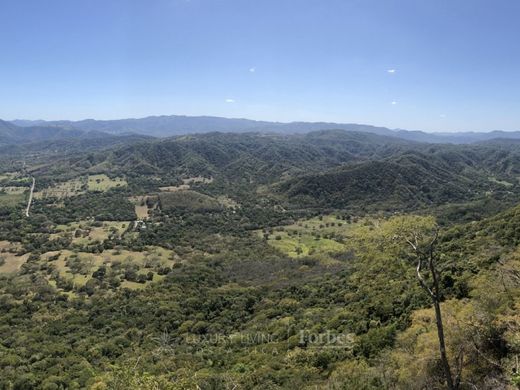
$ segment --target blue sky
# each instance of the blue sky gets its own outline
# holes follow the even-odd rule
[[[390,127],[434,131],[479,130],[520,130],[520,0],[171,0],[1,0],[0,49],[0,119],[110,119],[164,114],[211,115],[285,121],[329,121],[365,123]]]

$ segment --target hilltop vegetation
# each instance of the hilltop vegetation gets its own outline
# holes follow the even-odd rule
[[[46,152],[4,155],[0,178],[0,345],[0,389],[296,389],[446,389],[440,364],[432,300],[418,282],[414,255],[402,240],[403,229],[432,230],[440,223],[437,260],[446,333],[447,356],[453,370],[462,376],[461,389],[515,389],[520,384],[516,363],[518,352],[520,293],[520,207],[517,202],[520,191],[520,144],[498,141],[473,145],[429,145],[374,134],[338,131],[323,131],[294,135],[238,134],[215,133],[126,143],[113,148],[91,149],[61,156]],[[36,179],[35,197],[29,218],[22,217],[31,176]],[[2,201],[3,196],[19,196],[17,201]]]

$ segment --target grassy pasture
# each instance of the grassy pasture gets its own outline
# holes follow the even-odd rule
[[[22,193],[0,193],[0,206],[3,206],[12,207],[24,202],[25,200],[25,195]]]
[[[82,194],[88,191],[104,192],[110,189],[127,185],[126,181],[122,178],[111,179],[106,174],[98,174],[94,175],[90,175],[87,177],[80,177],[63,182],[57,183],[53,186],[37,191],[34,195],[36,199],[41,199],[54,198],[61,199]]]
[[[198,177],[192,177],[181,179],[183,180],[183,184],[187,185],[192,184],[209,184],[213,182],[213,178],[207,178],[200,176],[196,176]]]
[[[222,195],[221,195],[216,198],[219,203],[223,206],[227,208],[239,208],[240,206],[241,205],[234,200],[226,196]]]
[[[8,181],[13,182],[13,181],[17,182],[21,184],[29,183],[28,178],[21,175],[21,173],[17,172],[2,172],[4,173],[0,173],[0,183],[6,181]]]
[[[272,231],[268,233],[267,243],[278,249],[289,256],[295,258],[311,256],[327,261],[333,260],[330,255],[334,253],[345,251],[349,249],[348,243],[355,230],[360,223],[349,223],[345,220],[339,219],[334,215],[326,215],[326,216],[297,221],[296,223],[282,227],[276,228]],[[256,232],[262,237],[267,232],[263,231]]]
[[[13,194],[21,194],[25,193],[28,189],[27,187],[5,186],[7,187],[0,187],[0,193]]]
[[[191,177],[182,179],[183,184],[176,186],[169,186],[159,187],[159,190],[165,192],[176,192],[178,191],[189,190],[192,184],[209,184],[213,182],[213,178],[206,178],[199,176],[195,177]]]
[[[179,209],[177,210],[200,211],[214,211],[222,209],[223,206],[214,198],[191,190],[181,190],[183,191],[171,192],[164,192],[159,195],[161,207],[164,211]]]
[[[138,220],[144,220],[148,218],[149,214],[149,210],[152,210],[157,207],[157,196],[151,196],[145,195],[147,196],[138,196],[130,197],[129,199],[135,206],[135,211]],[[149,201],[150,199],[153,200],[153,206],[148,208],[147,200]]]
[[[113,179],[104,174],[99,174],[95,175],[89,175],[87,182],[87,187],[89,191],[98,191],[103,192],[113,188],[126,186],[127,182],[122,178],[117,177]]]
[[[171,186],[159,187],[159,190],[165,192],[174,192],[183,190],[187,190],[191,187],[190,186],[186,184],[181,184],[183,185],[175,186]]]
[[[37,199],[41,199],[54,198],[61,199],[81,194],[85,192],[85,185],[86,183],[84,178],[76,178],[68,181],[55,184],[54,186],[43,189],[37,192],[35,192],[34,197]]]
[[[56,233],[51,234],[51,239],[68,236],[72,237],[72,244],[87,245],[96,242],[102,242],[107,239],[108,239],[111,234],[121,235],[132,222],[108,221],[102,222],[102,226],[95,226],[92,222],[86,221],[79,222],[75,222],[64,225],[59,225],[55,227]]]
[[[0,274],[7,274],[17,272],[23,264],[28,260],[29,254],[18,256],[17,253],[21,248],[21,245],[17,243],[12,243],[8,241],[0,241]]]
[[[12,179],[16,174],[14,173],[6,172],[4,173],[0,173],[0,182],[5,181]]]
[[[24,202],[25,200],[25,194],[28,190],[28,187],[10,186],[0,187],[0,206],[12,207]]]
[[[490,181],[495,183],[506,187],[510,187],[514,186],[514,184],[507,181],[497,179],[496,177],[490,176],[489,179]]]
[[[92,273],[97,270],[100,266],[104,265],[109,269],[120,270],[117,272],[128,268],[137,269],[137,274],[146,274],[150,272],[154,273],[152,282],[161,281],[163,277],[159,275],[154,271],[157,267],[172,266],[176,256],[174,252],[160,247],[150,247],[142,252],[137,252],[126,250],[114,250],[106,251],[100,254],[96,254],[66,250],[45,253],[41,257],[42,261],[47,261],[51,263],[58,272],[61,277],[72,282],[76,287],[80,287],[86,284],[92,277]],[[139,283],[122,279],[121,282],[121,287],[127,287],[133,289],[142,288],[151,281],[144,283]]]

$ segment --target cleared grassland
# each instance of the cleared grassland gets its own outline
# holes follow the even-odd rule
[[[7,241],[0,241],[0,274],[8,274],[13,273],[18,271],[22,265],[26,262],[29,257],[29,253],[18,257],[17,252],[21,250],[21,246],[19,243],[15,243]]]
[[[369,220],[364,220],[358,223],[350,223],[341,219],[334,215],[326,215],[326,216],[303,220],[298,221],[294,224],[276,228],[269,232],[262,231],[258,231],[259,236],[263,237],[267,233],[267,243],[278,249],[292,258],[297,258],[311,256],[326,262],[334,261],[332,254],[349,250],[348,242],[357,227],[361,223],[365,223]]]
[[[104,192],[112,188],[126,186],[127,182],[122,178],[115,178],[113,179],[104,174],[97,174],[83,177],[80,177],[63,182],[57,183],[50,187],[42,189],[34,194],[35,199],[42,199],[53,198],[62,199],[82,194],[88,191]]]
[[[143,196],[138,196],[130,197],[129,199],[135,206],[135,211],[138,220],[143,220],[147,219],[149,215],[149,211],[155,209],[157,206],[158,200],[157,196],[152,196],[147,195]],[[149,205],[150,204],[153,206],[149,207]]]
[[[87,182],[87,189],[90,191],[99,191],[103,192],[113,188],[126,186],[127,182],[122,178],[117,177],[113,179],[104,174],[99,174],[95,175],[89,175]]]
[[[183,184],[176,186],[169,186],[159,187],[159,190],[165,192],[175,192],[184,190],[188,190],[190,189],[192,184],[209,184],[213,182],[213,178],[206,178],[199,176],[195,177],[191,177],[182,179]]]
[[[214,211],[219,210],[223,207],[218,200],[207,195],[199,193],[195,191],[187,190],[181,190],[183,191],[171,192],[164,192],[159,195],[161,207],[164,211],[173,210],[198,211]]]
[[[506,187],[510,187],[514,186],[514,184],[506,181],[497,179],[496,177],[490,176],[488,179],[492,182]]]
[[[34,193],[35,199],[41,199],[54,198],[61,199],[81,194],[85,192],[85,186],[86,182],[84,178],[77,178],[64,182],[58,183],[51,187],[46,188]]]
[[[25,195],[22,193],[0,193],[0,206],[4,206],[11,207],[18,205],[24,202],[25,200]]]
[[[25,201],[25,194],[29,189],[28,187],[12,186],[5,186],[0,188],[0,206],[5,206],[10,207],[15,206]]]
[[[315,238],[311,236],[305,235],[294,237],[289,236],[286,232],[279,232],[275,233],[275,237],[279,237],[280,239],[269,240],[269,243],[273,246],[294,258],[307,256],[315,254],[322,254],[330,252],[338,252],[344,249],[344,245],[334,240],[323,238]]]
[[[5,181],[9,181],[15,179],[19,176],[20,176],[20,173],[12,172],[2,172],[4,173],[0,173],[0,182]]]
[[[28,260],[29,254],[18,256],[17,253],[21,248],[21,245],[17,243],[12,243],[8,241],[0,241],[0,274],[8,274],[17,272],[23,264]]]
[[[145,283],[141,283],[125,280],[121,280],[121,287],[136,288],[142,288],[148,283],[162,280],[162,276],[158,275],[154,270],[159,267],[172,266],[176,260],[173,259],[178,258],[173,251],[158,247],[149,247],[145,251],[139,252],[124,250],[112,250],[97,254],[67,250],[48,252],[41,256],[41,261],[47,262],[53,266],[55,270],[59,273],[60,277],[72,282],[77,287],[84,286],[92,277],[93,272],[103,265],[108,268],[120,270],[131,268],[135,270],[138,275],[150,272],[154,273],[153,280]]]
[[[18,271],[21,267],[27,260],[29,256],[29,254],[18,256],[11,254],[0,254],[0,258],[4,258],[3,263],[0,267],[0,274],[5,274],[14,273]]]
[[[28,189],[27,187],[7,186],[3,187],[0,187],[0,193],[13,194],[21,194],[25,193]]]
[[[131,222],[109,221],[102,222],[102,226],[97,226],[91,222],[87,221],[82,221],[80,222],[75,222],[64,225],[60,225],[56,226],[56,233],[51,234],[51,239],[55,239],[61,237],[68,237],[72,238],[72,244],[86,245],[98,242],[102,242],[107,239],[112,235],[121,236]]]
[[[165,192],[175,192],[183,190],[187,190],[191,187],[190,186],[186,184],[181,184],[183,185],[175,186],[171,186],[159,187],[159,190]]]
[[[192,184],[198,183],[203,184],[208,184],[213,182],[213,178],[207,178],[200,176],[196,176],[198,177],[191,177],[183,179],[183,184],[187,185]]]

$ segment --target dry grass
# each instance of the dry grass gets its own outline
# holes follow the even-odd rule
[[[50,261],[59,273],[61,277],[71,280],[77,286],[82,286],[92,278],[92,273],[102,265],[111,265],[115,263],[128,264],[134,264],[138,265],[143,273],[150,271],[146,266],[151,266],[155,265],[164,266],[171,266],[174,262],[176,256],[174,252],[160,247],[150,247],[142,252],[137,252],[125,250],[116,250],[106,251],[100,254],[95,254],[83,252],[75,252],[67,250],[48,252],[41,256],[42,261]],[[77,261],[80,272],[73,274],[71,269],[67,264],[67,259],[71,259],[77,257]],[[129,282],[127,285],[131,288],[135,285],[143,286],[145,284]],[[157,281],[162,279],[159,275],[154,275],[153,281]],[[49,260],[51,257],[58,255],[56,260]]]
[[[213,182],[213,178],[206,178],[199,176],[195,177],[191,177],[183,179],[183,184],[187,185],[197,183],[208,184]]]
[[[34,193],[35,199],[42,199],[53,198],[62,199],[84,193],[84,187],[86,183],[85,178],[77,178],[65,182],[59,183],[51,187],[46,188]]]
[[[174,192],[184,190],[186,190],[190,188],[190,186],[186,184],[184,184],[177,186],[173,186],[159,187],[160,191],[167,192]]]
[[[54,186],[43,189],[40,191],[34,193],[35,199],[41,199],[54,198],[61,199],[82,194],[87,191],[99,191],[103,192],[116,187],[126,186],[127,182],[122,178],[111,179],[107,175],[101,174],[91,175],[87,177],[81,177],[69,180],[65,182],[58,183]]]
[[[112,233],[121,236],[131,222],[109,221],[102,222],[102,226],[93,226],[92,222],[86,221],[68,223],[67,225],[60,225],[56,226],[57,233],[51,234],[51,239],[55,239],[61,237],[72,237],[72,244],[87,245],[96,242],[101,242],[109,238]],[[76,238],[76,232],[78,233]]]
[[[87,187],[89,191],[99,191],[103,192],[113,188],[126,186],[127,182],[122,178],[117,177],[113,179],[104,174],[99,174],[95,175],[88,175]]]
[[[23,264],[28,260],[29,254],[27,254],[20,256],[15,255],[21,250],[21,244],[17,243],[12,243],[8,241],[0,241],[0,256],[3,260],[3,264],[0,267],[0,274],[5,274],[17,272]]]
[[[25,187],[7,186],[5,187],[0,187],[0,192],[3,192],[7,194],[22,194],[26,192],[30,188]]]
[[[138,220],[144,220],[148,218],[149,214],[149,210],[154,210],[157,206],[157,197],[150,196],[146,195],[147,196],[138,196],[130,197],[129,200],[131,202],[135,205],[135,211]],[[149,208],[146,201],[152,198],[154,206]]]
[[[167,192],[174,192],[191,189],[190,188],[192,183],[193,184],[207,184],[212,183],[214,179],[212,178],[206,178],[199,176],[195,177],[191,177],[182,179],[183,183],[183,184],[176,186],[169,186],[159,187],[160,191]]]
[[[0,194],[0,206],[3,206],[12,207],[24,202],[25,201],[25,197],[23,193],[22,194],[12,193],[14,194],[8,193],[2,193],[4,194]]]

